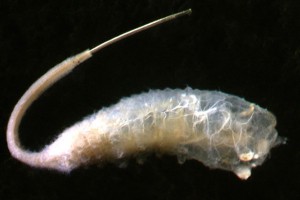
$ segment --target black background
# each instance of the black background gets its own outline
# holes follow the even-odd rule
[[[0,131],[0,199],[132,199],[292,199],[300,199],[300,136],[299,119],[300,88],[300,2],[289,0],[238,0],[234,1],[208,0],[137,0],[49,1],[13,0],[8,3],[0,1]],[[14,160],[8,152],[5,136],[6,126],[9,115],[18,99],[33,82],[50,68],[66,58],[133,28],[159,18],[189,8],[193,9],[192,16],[179,19],[139,34],[107,48],[82,65],[44,94],[28,111],[20,127],[21,141],[27,149],[38,150],[50,142],[62,130],[104,106],[108,106],[117,102],[120,98],[152,89],[193,87],[201,89],[218,90],[243,97],[272,111],[277,117],[279,134],[289,139],[287,144],[272,150],[270,158],[261,166],[253,170],[253,174],[249,180],[241,181],[229,172],[218,170],[211,170],[195,161],[189,161],[182,165],[178,164],[176,158],[171,156],[156,157],[151,155],[143,165],[138,165],[134,160],[130,160],[127,168],[120,168],[112,163],[101,167],[93,166],[86,169],[78,169],[67,175],[51,171],[34,169]]]

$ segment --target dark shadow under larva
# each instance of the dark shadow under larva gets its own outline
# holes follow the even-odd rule
[[[9,121],[7,131],[7,139],[8,147],[13,157],[25,163],[34,167],[53,169],[63,172],[68,172],[77,167],[94,163],[121,159],[144,152],[155,152],[176,155],[180,164],[189,159],[196,159],[208,167],[222,169],[234,172],[240,179],[247,179],[251,174],[251,169],[263,163],[271,148],[284,142],[277,134],[275,129],[276,121],[274,115],[265,109],[236,96],[216,91],[207,91],[188,88],[184,89],[178,89],[152,90],[146,93],[124,98],[117,104],[108,108],[104,108],[67,129],[57,137],[55,141],[39,152],[30,152],[22,148],[18,136],[18,128],[21,120],[29,106],[48,88],[79,65],[101,49],[127,37],[160,24],[184,15],[191,14],[191,9],[168,16],[122,34],[90,50],[85,51],[66,60],[55,66],[33,84],[24,94],[14,108]]]

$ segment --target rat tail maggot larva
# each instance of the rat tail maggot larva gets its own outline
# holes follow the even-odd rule
[[[68,172],[77,167],[97,162],[112,161],[149,152],[163,153],[177,156],[180,163],[188,159],[196,159],[208,167],[228,170],[234,172],[240,179],[247,179],[251,174],[251,168],[263,163],[271,148],[283,142],[275,130],[276,120],[273,114],[262,108],[239,97],[216,91],[207,91],[188,88],[184,89],[178,89],[152,90],[146,93],[122,99],[119,103],[108,108],[104,108],[67,129],[57,137],[53,143],[47,146],[39,152],[31,152],[23,149],[19,140],[18,129],[21,120],[29,106],[48,88],[64,76],[72,71],[75,67],[89,58],[95,53],[101,49],[127,37],[183,15],[191,14],[191,9],[165,17],[120,35],[90,50],[85,51],[66,60],[55,66],[33,84],[24,94],[14,108],[8,123],[7,134],[8,147],[13,157],[33,167],[53,169],[63,172]]]

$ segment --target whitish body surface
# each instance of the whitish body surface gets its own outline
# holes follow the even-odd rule
[[[251,168],[261,164],[265,159],[271,148],[278,144],[282,143],[275,130],[276,120],[273,114],[262,108],[241,98],[231,95],[216,91],[207,91],[188,88],[184,89],[178,89],[152,90],[146,93],[122,99],[119,103],[108,108],[104,108],[97,113],[90,116],[72,126],[59,135],[54,142],[39,152],[28,152],[21,147],[18,135],[18,127],[25,112],[34,100],[49,87],[73,69],[80,63],[86,60],[99,50],[117,41],[136,33],[179,16],[188,14],[192,11],[188,10],[150,23],[116,37],[90,50],[85,51],[60,63],[45,74],[30,87],[18,102],[11,115],[7,130],[7,139],[8,147],[12,155],[19,160],[34,167],[53,169],[64,172],[68,172],[77,167],[97,162],[111,161],[128,157],[137,156],[146,152],[155,152],[176,155],[181,164],[187,159],[195,159],[212,168],[225,169],[233,172],[242,179],[247,179],[251,174]]]
[[[67,171],[80,165],[99,160],[113,160],[149,151],[177,155],[179,162],[183,163],[187,159],[195,159],[212,168],[218,168],[232,171],[241,176],[241,171],[249,175],[251,168],[261,164],[264,160],[270,149],[277,141],[277,133],[274,128],[276,123],[275,117],[268,111],[235,96],[215,91],[204,91],[187,88],[183,90],[177,89],[157,90],[123,99],[116,105],[104,109],[69,128],[52,144],[44,150],[47,155],[64,158],[61,162],[60,170]]]

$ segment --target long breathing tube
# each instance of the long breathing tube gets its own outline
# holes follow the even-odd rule
[[[174,14],[168,16],[154,21],[124,33],[105,42],[91,49],[78,54],[65,60],[51,69],[42,76],[35,82],[28,89],[15,106],[9,120],[7,128],[7,142],[9,150],[13,157],[29,165],[36,167],[43,167],[48,166],[43,154],[39,152],[31,152],[23,149],[20,142],[18,129],[21,121],[26,111],[36,99],[50,87],[59,80],[71,72],[76,66],[90,58],[94,54],[100,50],[114,43],[140,32],[151,28],[179,17],[186,15],[190,15],[192,11],[189,9],[184,11]]]

